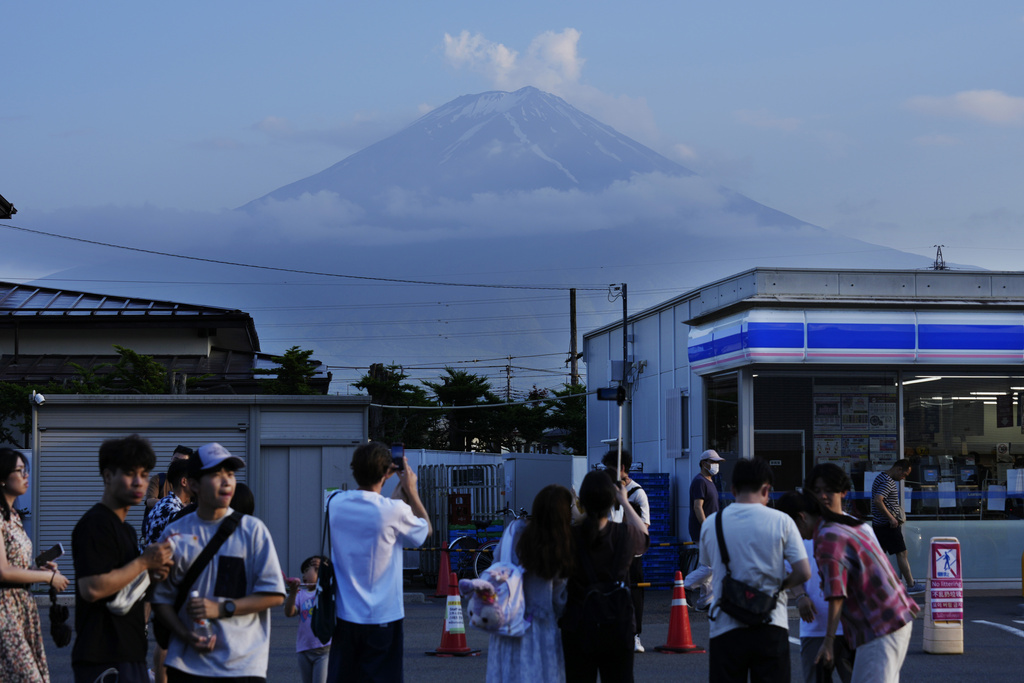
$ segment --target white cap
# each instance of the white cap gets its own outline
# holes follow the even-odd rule
[[[712,449],[708,449],[701,454],[700,458],[700,462],[707,460],[714,462],[723,462],[726,460],[720,456],[716,451]]]

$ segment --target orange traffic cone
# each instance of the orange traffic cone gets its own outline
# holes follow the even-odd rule
[[[437,584],[434,596],[435,598],[445,597],[449,594],[446,583],[448,579],[450,571],[450,566],[449,553],[447,549],[442,549],[439,567]]]
[[[463,618],[461,598],[458,591],[458,582],[456,574],[452,572],[449,575],[446,610],[443,626],[441,644],[436,650],[426,652],[427,655],[451,657],[449,656],[476,656],[480,654],[480,649],[474,650],[468,647],[465,634],[465,627]]]
[[[671,606],[669,631],[667,644],[655,648],[658,652],[669,653],[705,653],[706,651],[694,645],[691,633],[682,575],[681,571],[676,571]]]

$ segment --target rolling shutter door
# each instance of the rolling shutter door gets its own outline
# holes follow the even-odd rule
[[[39,446],[33,474],[39,477],[39,495],[34,511],[39,521],[39,538],[33,540],[36,553],[59,542],[63,544],[66,554],[59,562],[62,571],[73,581],[74,575],[71,541],[71,534],[80,517],[103,497],[103,485],[98,466],[98,451],[101,443],[112,436],[108,427],[94,430],[50,428],[39,433]],[[247,466],[238,472],[238,480],[245,483],[249,463],[246,434],[233,424],[231,428],[146,430],[143,436],[150,440],[157,456],[157,464],[152,473],[166,472],[174,447],[179,444],[195,447],[215,440],[246,462]],[[142,504],[130,509],[126,521],[139,533],[142,521]]]

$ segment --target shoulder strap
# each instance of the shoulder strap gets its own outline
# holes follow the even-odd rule
[[[723,514],[723,510],[719,510],[716,514],[716,532],[719,549],[723,562],[725,565],[727,575],[732,575],[729,566],[729,556],[723,533],[723,524],[722,520]]]
[[[237,511],[233,511],[220,525],[214,535],[197,558],[191,565],[179,587],[174,606],[175,613],[179,612],[186,599],[191,586],[206,567],[223,544],[238,526],[243,515]]]
[[[336,490],[329,496],[325,505],[325,512],[320,553],[322,557],[327,557],[330,562],[334,562],[331,556],[330,533],[330,511],[329,506],[334,497],[340,493],[340,490]],[[325,555],[324,550],[326,546],[327,554]]]

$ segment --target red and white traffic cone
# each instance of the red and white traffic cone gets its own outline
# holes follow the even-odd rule
[[[480,654],[480,649],[474,650],[468,647],[465,634],[465,627],[463,618],[461,598],[458,591],[458,581],[455,573],[450,571],[447,596],[446,611],[444,619],[441,644],[436,650],[426,652],[427,655],[451,657],[449,656],[476,656]]]
[[[450,567],[449,551],[446,549],[442,549],[438,573],[438,578],[435,593],[433,597],[439,598],[448,596],[448,589],[446,583],[451,572]]]
[[[691,633],[682,575],[681,571],[676,571],[671,605],[668,641],[665,645],[656,647],[656,651],[666,653],[705,653],[706,651],[694,645]]]

